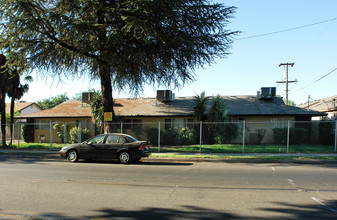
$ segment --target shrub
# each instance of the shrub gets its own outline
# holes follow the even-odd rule
[[[234,123],[226,123],[224,129],[224,140],[226,143],[230,143],[235,139],[238,137],[238,125]]]
[[[74,143],[79,143],[79,128],[76,126],[70,129],[70,140],[69,142],[73,144]],[[86,127],[85,129],[81,129],[81,141],[84,141],[90,138],[89,130]]]
[[[21,133],[22,137],[25,142],[30,143],[34,142],[34,125],[31,125],[23,124],[21,128]]]
[[[164,145],[177,145],[178,143],[178,134],[176,130],[172,129],[165,129],[161,131],[161,143]]]
[[[147,135],[147,139],[149,140],[152,145],[157,145],[158,143],[158,128],[148,128],[146,131]]]
[[[238,128],[237,124],[233,123],[225,123],[223,124],[217,125],[213,125],[209,126],[211,127],[208,131],[208,135],[211,136],[213,136],[213,142],[209,142],[212,143],[221,144],[228,143],[232,143],[232,141],[238,137]]]
[[[257,143],[260,145],[262,142],[264,138],[267,131],[265,130],[267,129],[257,129],[255,130],[257,134]]]
[[[274,128],[273,131],[273,137],[275,144],[286,144],[287,142],[287,128]]]
[[[178,144],[181,145],[189,145],[193,144],[196,138],[196,136],[194,130],[189,128],[182,128],[178,130]]]
[[[57,135],[60,140],[60,143],[64,143],[64,124],[62,124],[58,123],[54,125],[53,128],[55,130],[56,130]]]
[[[289,144],[303,144],[305,143],[306,129],[302,128],[290,128],[289,133],[290,137],[289,142]],[[287,142],[287,135],[288,129],[286,128],[274,128],[273,131],[273,137],[276,145],[277,144],[286,144]]]
[[[329,123],[330,122],[320,122],[319,125],[319,140],[321,144],[328,145],[333,145],[334,141],[334,126],[333,122]]]

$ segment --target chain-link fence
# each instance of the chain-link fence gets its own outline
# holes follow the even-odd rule
[[[223,122],[219,123],[211,122],[194,122],[174,123],[170,121],[157,121],[147,123],[135,120],[131,122],[122,122],[109,124],[116,133],[126,133],[140,140],[150,141],[153,151],[158,152],[168,152],[172,151],[193,152],[228,153],[238,153],[242,152],[251,153],[275,153],[298,152],[329,153],[336,152],[337,137],[336,125],[336,121],[306,121],[250,122],[243,121],[237,122]],[[37,123],[33,124],[16,122],[12,127],[13,131],[11,143],[20,148],[23,143],[48,143],[51,149],[55,148],[56,144],[80,143],[98,134],[97,129],[94,124],[86,122],[79,122],[59,123],[61,122]],[[10,132],[10,125],[6,125],[6,139],[8,143],[11,139]]]

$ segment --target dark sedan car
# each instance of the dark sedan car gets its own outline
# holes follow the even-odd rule
[[[64,147],[59,151],[61,156],[67,158],[71,162],[75,162],[79,159],[118,159],[120,163],[125,164],[133,162],[137,162],[143,157],[148,157],[151,153],[150,149],[149,142],[143,141],[139,141],[130,135],[117,133],[113,133],[109,134],[102,134],[94,137],[82,143],[69,145]]]

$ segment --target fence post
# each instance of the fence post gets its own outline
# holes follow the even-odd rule
[[[20,149],[20,120],[18,120],[18,147],[16,148]],[[14,124],[13,127],[14,129]],[[13,134],[13,136],[14,136],[14,135]]]
[[[289,152],[289,148],[290,134],[290,120],[288,120],[287,136],[287,154]]]
[[[243,151],[242,151],[244,154],[245,150],[245,131],[246,123],[244,119],[243,124]]]
[[[199,146],[199,153],[201,153],[202,139],[202,121],[200,121],[200,133]]]
[[[159,120],[158,122],[158,152],[160,152],[160,139],[161,141],[160,136],[161,124]]]
[[[336,148],[337,145],[337,120],[335,120],[335,137],[334,150],[335,154],[337,151],[336,152],[337,148],[336,150],[337,146]]]
[[[121,126],[121,132],[119,133],[123,133],[123,121],[119,122],[121,123],[120,128]]]
[[[53,135],[53,123],[51,122],[49,123],[50,127],[50,150],[52,150]]]
[[[65,122],[64,125],[64,135],[63,133],[64,137],[64,144],[68,143],[67,142],[67,126]]]
[[[79,124],[79,130],[78,128],[79,132],[78,137],[78,142],[81,143],[82,142],[81,139],[81,135],[82,131],[81,133],[82,129],[82,125],[80,121]]]

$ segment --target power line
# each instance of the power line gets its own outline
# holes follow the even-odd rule
[[[308,85],[301,88],[297,90],[296,90],[292,92],[296,92],[306,88],[314,84],[315,83],[316,83],[326,77],[331,74],[337,70],[337,68],[334,69],[323,76],[316,80],[310,84],[308,84]]]
[[[334,18],[318,22],[306,25],[300,26],[299,26],[292,28],[282,30],[268,33],[256,35],[245,37],[237,39],[235,40],[244,40],[254,38],[266,36],[276,34],[290,31],[304,28],[320,24],[330,22],[337,20],[337,16],[336,18]]]

